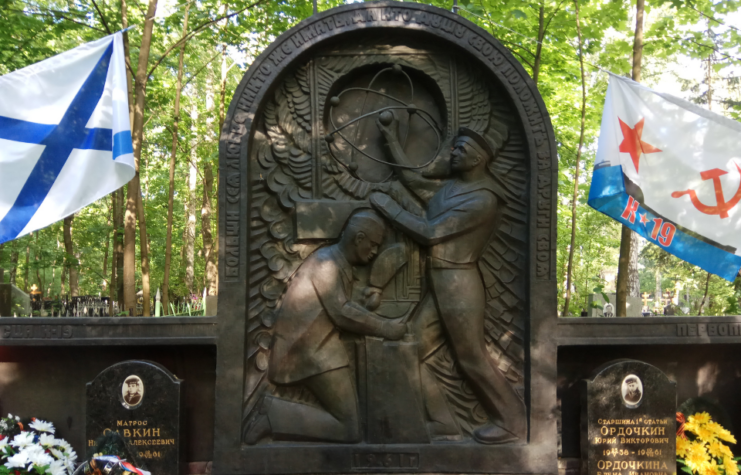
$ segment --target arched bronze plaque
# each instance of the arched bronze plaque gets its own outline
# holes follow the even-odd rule
[[[555,385],[555,343],[550,340],[555,322],[555,230],[556,152],[551,125],[539,92],[523,68],[499,42],[465,19],[444,10],[417,4],[383,2],[343,6],[311,17],[279,37],[252,65],[236,91],[222,132],[220,150],[220,243],[219,330],[215,465],[219,473],[422,472],[556,473]]]

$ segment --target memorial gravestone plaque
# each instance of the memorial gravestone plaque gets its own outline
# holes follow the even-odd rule
[[[221,473],[342,472],[356,470],[530,473],[555,471],[555,343],[551,340],[555,302],[555,143],[545,107],[530,77],[499,42],[460,16],[432,7],[392,1],[344,6],[313,16],[279,37],[252,65],[235,93],[221,136],[219,328],[215,469]]]
[[[676,383],[669,380],[665,374],[653,366],[636,360],[620,360],[609,363],[598,369],[592,379],[585,382],[582,392],[582,459],[587,468],[588,475],[676,475],[675,425],[676,411]]]
[[[181,381],[161,365],[148,361],[126,361],[114,365],[104,370],[91,382],[87,384],[86,433],[88,457],[95,446],[95,440],[109,431],[118,432],[128,444],[130,449],[151,473],[160,475],[179,475],[184,465],[184,455],[183,451]]]

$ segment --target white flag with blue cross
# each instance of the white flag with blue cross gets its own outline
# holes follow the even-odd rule
[[[12,240],[47,226],[72,214],[130,181],[135,173],[130,124],[124,54],[122,36],[120,32],[0,77],[0,243]]]

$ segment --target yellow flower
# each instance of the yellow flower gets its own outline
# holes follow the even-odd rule
[[[721,475],[720,468],[714,460],[711,460],[708,464],[708,462],[704,463],[700,469],[700,475]]]
[[[716,440],[715,438],[716,434],[705,426],[701,426],[694,432],[697,434],[698,438],[705,442],[710,443]]]
[[[717,433],[717,437],[724,441],[729,442],[735,444],[736,440],[734,436],[727,429],[721,428],[721,430]]]
[[[726,475],[737,475],[739,471],[739,468],[736,461],[735,461],[730,457],[726,457],[724,460],[723,467]]]
[[[701,456],[705,457],[706,455],[706,447],[704,443],[700,441],[694,441],[690,443],[689,452],[691,454],[701,455]]]
[[[690,445],[690,443],[688,439],[678,436],[677,435],[676,442],[676,446],[677,456],[681,458],[685,458],[687,456]]]
[[[699,424],[706,424],[711,421],[711,419],[710,415],[706,412],[702,412],[700,413],[696,413],[695,415],[689,416],[689,421],[691,422],[695,422]]]
[[[693,433],[697,433],[697,430],[702,426],[691,418],[693,417],[691,415],[689,419],[686,423],[685,421],[685,431],[689,431]]]
[[[719,458],[723,457],[725,454],[724,448],[728,448],[723,444],[721,443],[717,441],[712,441],[709,445],[708,450],[710,454],[714,457]]]
[[[702,472],[704,465],[708,462],[709,458],[706,453],[702,444],[693,443],[691,447],[688,455],[686,458],[686,463],[693,471],[698,472]]]
[[[690,460],[687,461],[687,463],[693,471],[698,473],[702,475],[704,475],[705,467],[709,462],[706,460],[699,462],[699,458],[696,464]]]
[[[716,422],[712,421],[705,425],[705,428],[711,431],[716,434],[717,434],[721,433],[724,429],[721,425]]]
[[[720,445],[721,447],[721,451],[723,455],[723,457],[733,459],[734,457],[733,453],[729,447],[721,443]]]

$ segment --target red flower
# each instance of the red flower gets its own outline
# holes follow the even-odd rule
[[[24,427],[22,423],[21,422],[17,422],[17,424],[20,428],[22,432],[24,429]]]
[[[676,415],[676,420],[678,423],[678,427],[676,433],[677,437],[682,437],[683,439],[687,439],[687,436],[685,434],[685,423],[686,421],[684,416],[682,412],[677,412]]]
[[[0,441],[4,440],[6,436],[1,434],[0,435]]]

